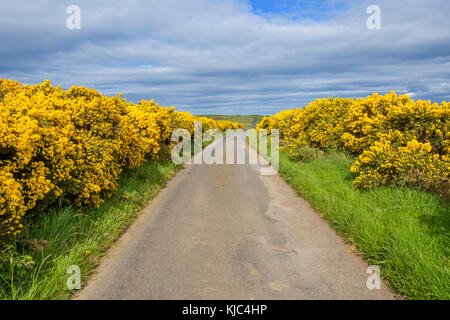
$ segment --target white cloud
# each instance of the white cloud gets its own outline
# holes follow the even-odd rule
[[[29,83],[37,83],[49,77],[58,86],[82,85],[96,88],[107,94],[124,92],[124,96],[137,101],[144,98],[152,98],[164,105],[175,105],[181,109],[199,113],[272,113],[287,107],[301,106],[318,97],[331,95],[344,96],[365,96],[374,91],[385,92],[392,90],[414,93],[414,98],[449,99],[450,41],[449,2],[441,0],[427,1],[378,1],[382,15],[382,31],[367,31],[365,10],[370,3],[349,1],[350,9],[320,21],[307,20],[293,21],[284,16],[273,16],[269,19],[253,14],[247,2],[230,0],[86,1],[77,1],[82,13],[82,30],[66,30],[65,25],[66,11],[69,1],[47,0],[37,3],[31,1],[0,4],[0,40],[4,44],[0,49],[0,77],[10,78]]]

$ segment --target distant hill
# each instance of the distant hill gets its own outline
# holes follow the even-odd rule
[[[258,123],[262,120],[263,116],[259,115],[203,115],[203,116],[211,118],[215,120],[227,120],[235,122],[239,122],[243,124],[245,128],[246,129],[255,128]]]

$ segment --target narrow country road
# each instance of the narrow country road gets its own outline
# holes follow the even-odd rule
[[[261,176],[258,165],[203,165],[189,165],[176,175],[144,211],[142,215],[122,237],[117,245],[111,250],[85,288],[77,295],[76,299],[394,299],[394,294],[382,284],[382,289],[369,290],[365,285],[370,274],[366,273],[367,265],[328,225],[324,220],[277,175]],[[217,140],[206,149],[224,145],[223,140]],[[242,142],[237,148],[247,148]],[[245,152],[256,153],[252,148]]]

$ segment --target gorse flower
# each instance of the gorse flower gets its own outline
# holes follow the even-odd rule
[[[24,215],[31,210],[46,206],[60,199],[72,201],[79,205],[97,206],[116,190],[118,177],[124,167],[133,168],[140,166],[149,158],[157,158],[158,153],[163,145],[171,146],[170,138],[174,129],[183,128],[193,132],[194,121],[202,121],[204,129],[242,128],[241,124],[224,121],[215,121],[209,118],[194,116],[186,112],[178,112],[172,107],[168,108],[160,106],[153,101],[142,101],[138,104],[128,102],[120,96],[108,97],[95,90],[82,87],[73,87],[66,91],[59,87],[53,87],[48,80],[33,86],[23,85],[15,81],[0,79],[0,238],[18,234],[23,227],[21,223]]]
[[[449,188],[448,179],[450,167],[450,104],[444,101],[440,104],[423,101],[413,101],[406,95],[398,95],[394,92],[383,96],[376,93],[364,99],[325,98],[314,101],[304,108],[283,111],[271,117],[266,117],[258,124],[257,129],[265,129],[270,133],[270,129],[279,129],[285,141],[284,148],[292,158],[299,158],[298,152],[305,149],[297,147],[302,145],[326,150],[344,150],[359,156],[350,170],[358,175],[354,181],[355,188],[370,189],[393,182],[416,185],[431,190],[447,193]]]

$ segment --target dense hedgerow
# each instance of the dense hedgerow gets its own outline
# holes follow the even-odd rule
[[[120,96],[108,97],[93,89],[74,87],[68,90],[52,86],[49,80],[34,86],[23,85],[15,81],[0,79],[0,238],[10,237],[18,234],[22,227],[22,218],[28,212],[44,208],[58,200],[74,202],[80,206],[86,205],[97,206],[116,190],[118,177],[124,167],[133,168],[140,166],[147,158],[155,158],[162,146],[169,146],[172,131],[177,128],[184,128],[192,132],[194,127],[194,121],[202,121],[204,129],[240,128],[240,124],[228,122],[217,122],[208,118],[194,116],[186,112],[177,112],[173,107],[167,108],[160,106],[152,101],[142,101],[138,104],[128,102]]]
[[[287,110],[270,117],[266,117],[258,124],[257,129],[279,129],[286,145],[285,150],[294,158],[300,158],[299,152],[304,150],[301,146],[315,147],[324,150],[342,150],[359,156],[350,170],[358,175],[354,181],[355,188],[370,189],[393,182],[418,186],[426,189],[440,192],[448,195],[449,189],[450,153],[450,104],[444,101],[440,104],[427,101],[413,101],[406,95],[398,95],[394,92],[383,96],[376,93],[364,99],[325,98],[314,101],[302,109]]]

